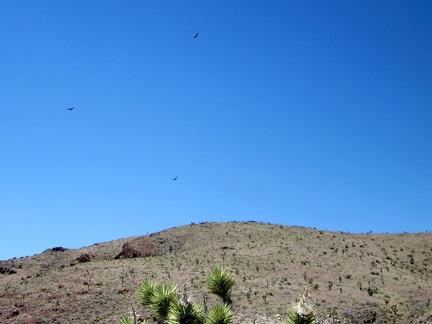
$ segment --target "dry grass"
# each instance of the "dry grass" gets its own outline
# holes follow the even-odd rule
[[[432,307],[429,302],[432,295],[432,233],[412,234],[352,234],[250,222],[192,224],[167,230],[147,236],[123,239],[74,250],[50,249],[34,256],[0,262],[0,293],[0,323],[116,323],[121,314],[126,313],[134,306],[140,314],[152,321],[147,312],[138,305],[135,293],[140,281],[146,277],[162,282],[186,283],[196,301],[201,301],[205,292],[205,279],[212,266],[221,264],[235,276],[236,282],[232,296],[238,323],[276,323],[285,313],[286,307],[297,297],[307,283],[312,286],[311,295],[315,300],[322,323],[333,308],[335,316],[343,323],[363,322],[369,318],[377,323],[421,323],[432,322]],[[121,258],[122,246],[126,243],[136,248],[149,257]],[[208,295],[209,303],[215,301]]]

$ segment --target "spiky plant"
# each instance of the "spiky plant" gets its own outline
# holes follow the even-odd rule
[[[177,290],[177,286],[173,284],[162,284],[156,283],[150,279],[147,279],[142,281],[139,287],[137,294],[140,302],[142,306],[149,306],[152,311],[154,315],[158,320],[158,322],[165,322],[168,316],[169,311],[171,306],[177,302],[180,297]]]
[[[129,315],[124,315],[119,319],[118,324],[147,324],[147,321],[144,320],[136,314],[135,310],[132,306],[132,310]]]
[[[221,298],[224,303],[228,305],[232,305],[231,295],[233,287],[235,283],[234,277],[221,266],[214,266],[211,271],[208,277],[207,282],[208,290],[213,294]]]
[[[128,315],[124,315],[119,319],[118,324],[137,324],[133,322],[135,321],[134,320],[132,316]]]
[[[303,290],[299,299],[295,302],[288,306],[287,311],[287,316],[283,323],[286,324],[312,324],[315,320],[317,315],[313,304],[309,294],[309,288],[308,286]]]
[[[153,280],[149,279],[144,279],[139,286],[139,288],[137,294],[140,302],[142,306],[149,306],[151,302],[151,298],[153,295],[157,285]]]
[[[202,306],[196,303],[192,302],[183,305],[179,303],[172,305],[169,311],[166,322],[168,324],[204,324],[204,318]]]
[[[169,313],[172,306],[178,303],[179,298],[178,289],[175,284],[157,284],[152,295],[150,298],[150,303],[149,305],[153,312],[160,322],[166,322]]]
[[[234,323],[234,316],[230,306],[224,303],[219,303],[214,306],[214,307],[210,309],[209,313],[207,315],[206,324],[230,324]]]
[[[167,324],[204,324],[204,313],[203,306],[195,302],[189,297],[189,293],[185,284],[179,291],[180,298],[179,298],[178,302],[173,304],[170,309],[167,320]]]
[[[232,289],[235,283],[234,277],[221,266],[214,266],[209,275],[207,281],[209,291],[222,299],[223,303],[217,305],[211,309],[205,318],[204,306],[191,300],[185,287],[180,291],[175,284],[160,284],[148,279],[142,281],[138,290],[137,295],[142,306],[149,306],[158,323],[169,324],[231,324],[235,320],[231,308],[232,301],[231,296]],[[120,319],[119,324],[134,324],[137,322],[135,317],[125,315]]]

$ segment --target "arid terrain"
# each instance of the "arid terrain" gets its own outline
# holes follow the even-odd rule
[[[232,296],[237,323],[278,323],[285,314],[287,306],[296,299],[307,284],[311,287],[311,296],[316,303],[320,323],[367,323],[432,323],[432,233],[406,234],[353,234],[253,222],[230,222],[191,224],[148,235],[122,239],[73,250],[62,247],[54,247],[34,256],[0,261],[0,323],[116,323],[121,315],[130,312],[132,308],[150,323],[155,323],[147,309],[141,308],[136,297],[136,291],[141,280],[148,278],[161,282],[171,282],[187,286],[193,299],[200,302],[205,295],[210,305],[216,301],[206,291],[205,281],[212,266],[222,265],[235,276],[236,282]]]

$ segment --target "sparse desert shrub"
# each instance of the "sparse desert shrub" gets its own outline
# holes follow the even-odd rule
[[[378,288],[370,285],[370,283],[368,287],[366,290],[369,296],[373,296],[375,294],[379,292]]]
[[[357,315],[355,311],[353,310],[343,310],[340,312],[340,316],[349,320],[350,321],[356,321]]]
[[[328,316],[332,318],[332,323],[334,323],[336,318],[338,317],[338,315],[337,308],[333,306],[327,308],[327,312]]]
[[[89,254],[85,253],[81,254],[78,258],[77,256],[76,260],[79,264],[80,263],[90,262],[91,260],[91,256]]]
[[[0,274],[13,274],[17,272],[17,271],[11,268],[7,267],[0,267]]]
[[[54,247],[48,250],[51,250],[49,251],[56,252],[63,252],[69,250],[69,249],[62,247]]]

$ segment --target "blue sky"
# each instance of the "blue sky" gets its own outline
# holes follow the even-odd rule
[[[424,1],[103,1],[7,1],[0,1],[0,95],[0,216],[1,222],[0,259],[32,255],[55,246],[74,248],[203,221],[258,221],[357,233],[372,231],[376,233],[423,232],[432,229],[432,2]]]

